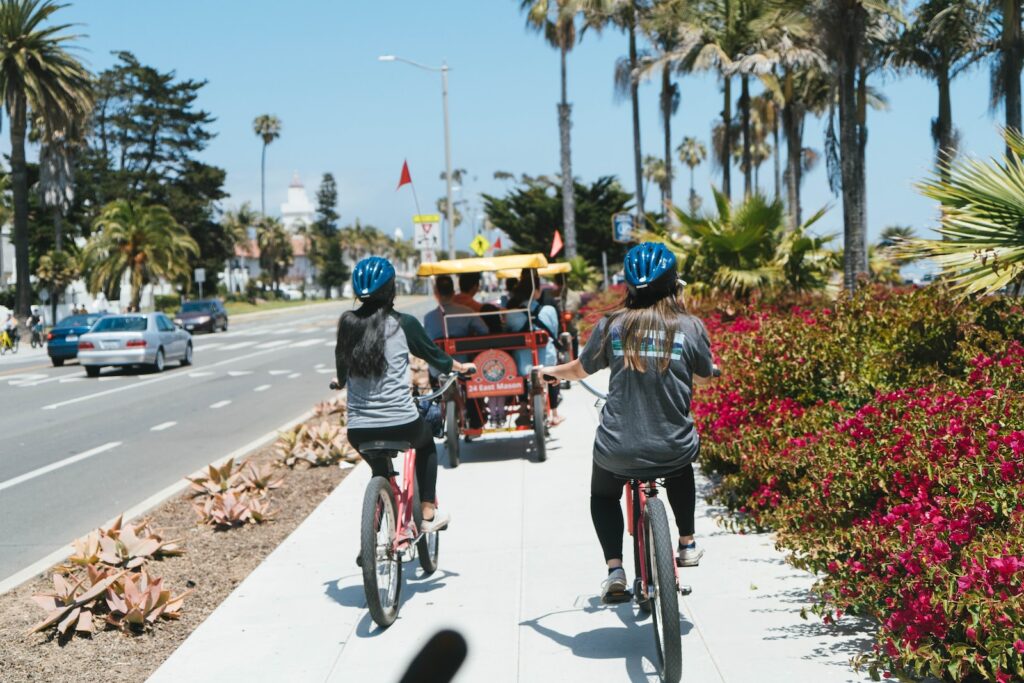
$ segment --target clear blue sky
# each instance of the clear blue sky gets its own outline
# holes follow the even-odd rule
[[[338,180],[342,221],[358,218],[390,232],[400,226],[409,236],[415,207],[409,191],[394,192],[403,160],[407,157],[424,212],[444,193],[440,77],[403,64],[377,62],[378,55],[392,53],[432,65],[446,59],[452,68],[450,93],[454,166],[468,169],[471,178],[461,193],[479,206],[478,193],[501,193],[506,185],[491,178],[495,170],[534,174],[558,172],[558,56],[538,35],[525,31],[518,0],[394,0],[371,2],[244,0],[80,0],[62,12],[66,20],[81,22],[83,57],[94,71],[112,64],[111,50],[131,50],[143,62],[188,78],[209,80],[199,104],[217,118],[205,160],[227,169],[228,208],[249,200],[258,207],[260,144],[250,128],[254,116],[272,112],[283,120],[283,134],[268,151],[267,208],[280,206],[293,172],[299,172],[312,197],[322,173],[330,170]],[[928,173],[934,156],[929,130],[938,100],[934,86],[920,78],[887,76],[874,82],[890,99],[890,110],[870,113],[867,163],[869,227],[872,236],[889,224],[909,224],[922,229],[934,223],[936,209],[913,189],[914,183]],[[627,189],[633,190],[630,103],[613,100],[612,75],[615,59],[626,51],[625,36],[611,31],[600,36],[589,33],[569,58],[569,89],[573,110],[573,171],[585,183],[607,174],[617,175]],[[988,113],[988,65],[970,73],[954,84],[954,115],[966,152],[985,157],[999,151],[998,120]],[[682,103],[673,121],[673,146],[686,134],[706,139],[721,104],[717,81],[709,76],[689,76],[682,80]],[[834,204],[822,225],[825,231],[841,232],[840,201],[829,193],[823,164],[805,180],[804,210]],[[641,90],[643,152],[657,155],[662,147],[656,84],[648,83]],[[822,148],[824,122],[808,121],[805,144]],[[708,199],[710,182],[719,182],[707,163],[697,171],[697,187]],[[689,173],[679,172],[675,186],[676,200],[686,200]],[[771,162],[762,167],[762,185],[772,190]],[[457,242],[464,245],[473,237],[472,226],[463,225]],[[656,206],[658,192],[651,187],[648,208]]]

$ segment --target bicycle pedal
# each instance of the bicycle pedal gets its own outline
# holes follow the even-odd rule
[[[357,566],[362,567],[363,565],[362,556],[360,553],[358,556],[357,554],[356,562]]]
[[[681,595],[686,596],[691,595],[693,591],[692,587],[688,585],[679,585],[679,591]]]

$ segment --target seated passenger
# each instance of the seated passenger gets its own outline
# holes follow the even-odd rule
[[[462,337],[484,335],[488,334],[488,329],[484,322],[477,316],[455,317],[447,319],[447,336],[445,332],[445,321],[448,315],[460,315],[476,313],[479,309],[475,310],[456,302],[453,282],[451,277],[447,275],[435,276],[434,293],[439,305],[427,313],[424,318],[424,327],[431,340],[436,340],[445,336],[450,337]]]
[[[459,293],[455,295],[452,300],[456,303],[469,308],[476,312],[481,311],[482,303],[474,299],[480,289],[481,277],[481,273],[464,273],[458,275],[459,287]]]
[[[538,349],[538,360],[541,365],[547,365],[548,360],[558,358],[555,343],[558,339],[559,324],[557,311],[553,306],[540,304],[541,293],[540,278],[535,269],[524,269],[516,289],[509,298],[509,310],[518,309],[529,309],[530,319],[525,312],[511,312],[506,314],[506,323],[509,332],[528,331],[531,317],[534,330],[541,330],[547,333],[548,341],[545,347]],[[533,363],[532,353],[528,348],[514,351],[519,375],[529,377],[529,370]],[[553,385],[548,388],[552,409],[551,426],[556,426],[564,420],[556,411],[560,396],[559,386]]]
[[[519,282],[519,278],[513,277],[511,278],[507,278],[505,283],[506,289],[506,293],[501,295],[500,300],[501,308],[505,309],[509,308],[509,301]]]

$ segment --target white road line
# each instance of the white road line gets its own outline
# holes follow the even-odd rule
[[[319,363],[315,365],[314,368],[317,369],[325,367],[325,364],[323,363]]]
[[[265,342],[258,345],[254,348],[263,349],[267,349],[279,347],[287,344],[290,342],[287,340],[274,340],[276,341]]]
[[[320,368],[316,370],[318,374],[330,374],[334,372],[335,372],[335,370],[328,368]]]
[[[196,351],[201,350],[205,351],[224,346],[226,342],[210,342],[212,343],[197,344],[193,346]]]
[[[195,372],[189,373],[189,377],[194,378],[198,378],[215,375],[215,373],[211,371],[199,371]]]
[[[320,344],[322,344],[325,340],[321,338],[319,339],[312,339],[294,343],[289,346],[289,348],[302,348]]]
[[[281,335],[292,334],[293,330],[289,328],[275,330],[270,334],[275,335]]]
[[[221,350],[223,351],[234,350],[243,348],[257,344],[255,341],[241,341],[243,342],[238,342],[224,346]]]
[[[288,379],[295,379],[301,376],[301,372],[296,372],[289,375],[288,374]]]
[[[217,402],[210,405],[210,409],[218,409],[227,406],[233,402],[230,400],[222,400]]]
[[[270,370],[269,373],[272,376],[276,376],[281,375],[288,374],[292,371],[288,370]]]
[[[62,381],[67,378],[60,376],[50,377],[46,379],[42,379],[35,381],[23,380],[19,381],[16,385],[22,387],[31,387],[39,385],[56,381]]]
[[[253,371],[229,371],[227,374],[232,377],[239,377],[253,374]]]
[[[43,406],[43,410],[53,410],[64,406],[89,400],[151,384],[189,376],[184,373],[170,373],[135,384],[118,387]],[[229,358],[212,364],[206,367],[212,368],[264,355],[271,351],[257,351],[245,355]],[[250,374],[252,371],[244,371]]]
[[[80,382],[85,380],[85,378],[78,376],[71,377],[65,377],[60,379],[60,383]]]
[[[252,391],[257,392],[262,392],[267,390],[271,388],[271,385],[267,384],[265,384],[257,387]]]
[[[81,453],[50,464],[0,483],[0,491],[9,488],[63,467],[115,448],[123,443],[119,441],[108,443]]]
[[[47,376],[45,374],[31,373],[16,373],[18,374],[7,375],[6,378],[10,381],[9,383],[18,381],[39,379]]]
[[[159,431],[163,431],[167,429],[176,425],[178,423],[175,421],[169,421],[157,425],[151,428],[151,431],[157,432]]]
[[[336,342],[329,342],[331,341],[324,343],[324,346],[329,347],[334,347],[336,344]]]

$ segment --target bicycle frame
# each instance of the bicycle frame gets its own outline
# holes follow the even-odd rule
[[[388,479],[396,501],[396,516],[398,524],[392,550],[397,555],[401,554],[405,549],[417,542],[422,534],[415,523],[414,514],[414,485],[416,453],[414,449],[410,449],[405,452],[403,466],[401,486],[398,481],[398,473],[394,470],[393,459],[389,458],[388,467]]]
[[[631,478],[625,485],[625,506],[628,512],[627,517],[627,530],[633,538],[633,544],[636,575],[640,580],[645,599],[652,599],[651,577],[648,562],[649,555],[646,546],[646,530],[644,520],[644,512],[649,498],[658,496],[657,481],[643,481]],[[675,582],[678,587],[678,569],[673,562],[675,573]]]

